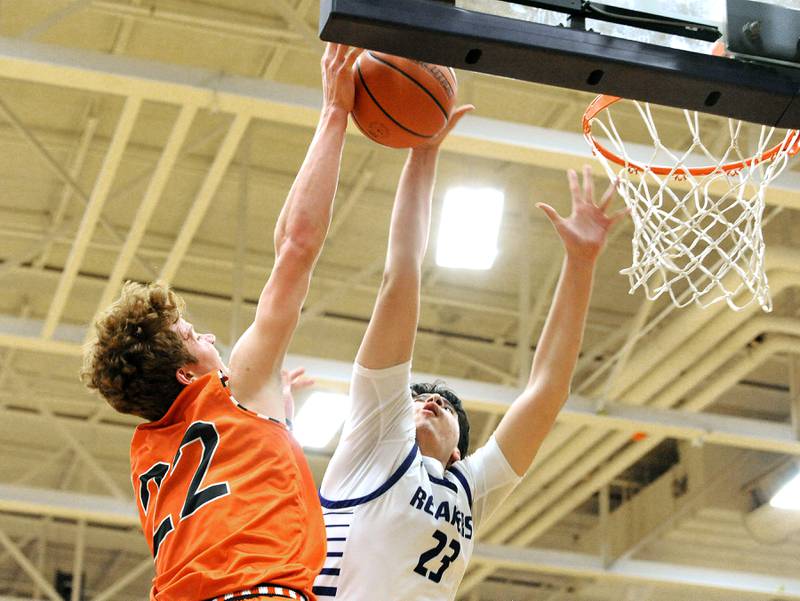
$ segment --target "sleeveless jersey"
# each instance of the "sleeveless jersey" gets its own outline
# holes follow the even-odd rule
[[[325,474],[320,492],[327,533],[328,551],[324,567],[315,582],[314,591],[320,601],[359,601],[365,599],[391,599],[395,601],[442,601],[454,599],[472,553],[477,526],[511,491],[519,479],[504,457],[494,438],[473,454],[445,469],[439,461],[421,454],[416,444],[412,402],[409,386],[410,362],[383,370],[368,370],[356,364],[351,385],[351,411],[340,442]]]
[[[311,585],[324,560],[326,551],[324,523],[314,482],[301,448],[283,423],[247,410],[233,399],[221,374],[210,373],[185,388],[162,419],[140,425],[134,433],[131,448],[132,481],[143,530],[156,562],[151,597],[152,601],[200,601],[265,584],[288,587],[314,601]]]

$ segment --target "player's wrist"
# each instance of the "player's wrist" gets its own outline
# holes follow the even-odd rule
[[[325,103],[320,116],[320,123],[328,123],[342,125],[346,128],[349,111],[342,105],[332,101]]]
[[[591,272],[594,270],[599,254],[589,253],[584,253],[573,250],[568,250],[566,254],[566,259],[567,267],[577,270],[585,270]]]
[[[416,147],[410,149],[409,154],[412,160],[434,160],[438,157],[439,151],[439,144],[434,145],[425,145]]]

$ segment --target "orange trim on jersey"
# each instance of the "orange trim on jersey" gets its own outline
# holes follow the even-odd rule
[[[306,596],[299,592],[284,587],[262,584],[236,593],[219,596],[206,601],[239,601],[263,598],[271,598],[288,599],[298,601],[307,601]]]

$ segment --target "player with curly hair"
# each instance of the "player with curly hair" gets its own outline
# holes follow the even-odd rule
[[[326,556],[326,536],[317,493],[305,456],[287,427],[287,405],[292,386],[305,384],[298,370],[281,382],[281,366],[308,291],[311,275],[329,227],[348,118],[355,97],[351,69],[360,51],[331,43],[322,57],[323,107],[316,133],[274,228],[275,263],[259,298],[254,321],[234,346],[227,367],[214,346],[214,334],[198,334],[185,318],[183,301],[164,284],[125,284],[120,299],[95,322],[96,339],[85,351],[83,378],[89,387],[98,390],[115,409],[148,420],[136,428],[131,447],[132,481],[142,526],[156,563],[151,598],[156,601],[189,601],[269,598],[315,600],[311,585]]]

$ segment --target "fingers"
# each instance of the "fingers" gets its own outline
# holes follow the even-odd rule
[[[450,117],[450,121],[461,119],[465,115],[470,112],[474,111],[476,107],[471,104],[467,104],[458,107],[454,109]]]
[[[360,48],[353,48],[347,56],[345,61],[345,65],[344,65],[347,70],[350,70],[360,55],[363,53],[364,49]]]
[[[604,213],[606,212],[615,195],[618,190],[620,179],[616,178],[610,185],[603,195],[599,207]]]
[[[578,176],[574,169],[570,169],[567,173],[568,181],[571,194],[572,198],[573,205],[581,202],[580,195],[581,197],[581,189],[578,180]]]
[[[301,380],[293,382],[293,390],[300,390],[314,386],[317,382],[311,378],[304,378]]]
[[[444,128],[433,138],[426,143],[416,148],[422,149],[423,148],[436,150],[461,119],[465,115],[475,109],[474,105],[468,104],[467,105],[463,105],[453,110]]]
[[[470,104],[468,105],[464,105],[459,107],[454,110],[449,119],[444,131],[445,133],[449,133],[466,114],[474,110],[475,110],[475,106]]]
[[[346,45],[329,42],[326,45],[322,59],[323,64],[330,63],[335,65],[344,63],[344,66],[351,67],[363,50],[359,48],[352,48]]]
[[[295,391],[310,387],[315,384],[315,380],[305,376],[305,368],[299,367],[289,372],[287,372],[286,377],[289,384],[292,390]]]
[[[584,202],[593,203],[594,195],[594,184],[592,174],[592,168],[588,165],[583,165],[583,191],[584,193],[583,198]]]
[[[537,203],[535,206],[543,211],[554,226],[558,226],[561,222],[561,218],[557,211],[549,205],[545,203]]]
[[[620,210],[616,212],[609,218],[609,222],[611,226],[612,226],[621,220],[629,216],[631,212],[630,208],[626,208]]]
[[[305,368],[303,367],[298,367],[290,372],[289,375],[290,379],[293,380],[297,379],[297,378],[305,373]]]

